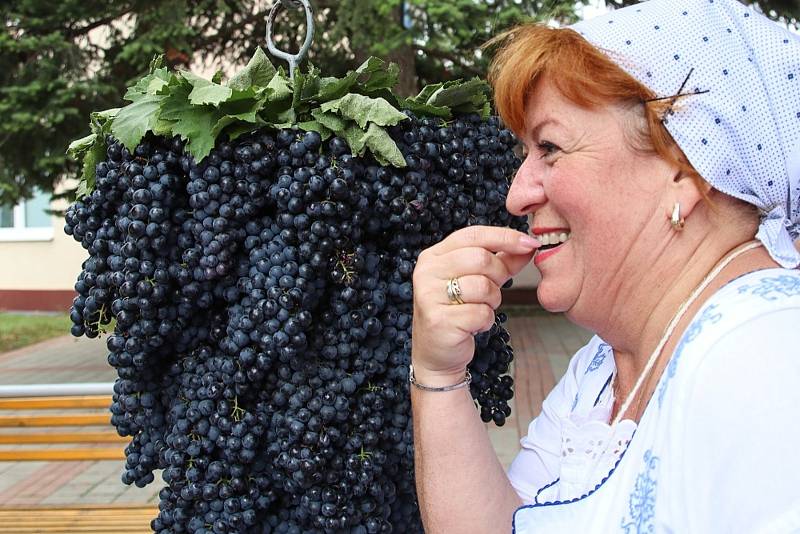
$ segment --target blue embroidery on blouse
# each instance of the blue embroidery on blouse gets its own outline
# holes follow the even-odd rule
[[[614,375],[613,373],[609,375],[609,376],[602,388],[598,394],[593,405],[593,406],[597,406],[599,404],[601,396],[608,387],[612,381]]]
[[[654,532],[653,518],[655,514],[657,483],[655,470],[659,462],[659,457],[652,454],[649,448],[644,455],[644,469],[637,477],[634,488],[629,497],[629,519],[624,517],[621,522],[621,527],[626,534],[636,533],[637,534]]]
[[[607,355],[607,350],[610,346],[605,343],[600,343],[594,356],[586,370],[585,375],[596,370],[601,366]]]
[[[588,374],[595,371],[600,368],[608,354],[610,347],[611,346],[606,343],[601,342],[598,346],[595,354],[586,369],[584,374]],[[580,390],[574,397],[571,410],[574,411],[577,406],[579,399]],[[606,386],[602,387],[604,391]],[[595,405],[598,403],[595,400]],[[600,393],[602,395],[602,389]],[[600,396],[598,395],[598,401]]]
[[[740,294],[748,292],[761,297],[768,301],[772,301],[776,300],[782,296],[788,297],[800,295],[800,276],[786,274],[772,277],[764,277],[758,283],[750,285],[750,284],[741,286],[738,290]]]
[[[658,396],[659,408],[662,404],[668,383],[676,373],[678,363],[685,347],[699,336],[706,324],[712,324],[717,323],[723,316],[715,311],[719,305],[713,304],[706,307],[703,311],[700,316],[693,320],[681,338],[667,367],[664,378],[659,387]]]
[[[538,490],[534,499],[534,503],[539,504],[538,498],[542,491],[543,491],[554,485],[560,481],[560,477],[558,478],[544,486]]]

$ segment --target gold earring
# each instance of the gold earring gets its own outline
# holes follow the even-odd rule
[[[675,202],[670,222],[671,222],[672,228],[676,231],[680,231],[684,228],[685,224],[685,219],[680,216],[680,206],[679,202]]]

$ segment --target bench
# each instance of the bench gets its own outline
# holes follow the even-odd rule
[[[37,429],[36,431],[12,432],[0,432],[0,461],[64,461],[87,460],[121,460],[125,459],[124,446],[130,439],[118,435],[110,425],[110,414],[85,411],[91,409],[107,409],[111,403],[111,395],[87,395],[83,396],[22,397],[0,398],[0,410],[21,411],[50,410],[62,410],[57,414],[24,414],[0,415],[0,429]],[[88,427],[104,427],[99,431],[73,430],[65,432],[52,430],[64,427]],[[46,445],[82,444],[78,447],[52,447],[32,448],[28,446],[37,444]],[[6,445],[18,445],[22,447],[10,449]]]
[[[60,384],[62,385],[0,386],[0,462],[70,461],[125,460],[124,448],[131,438],[119,436],[110,424],[111,384]],[[0,534],[11,533],[73,534],[80,533],[108,534],[151,533],[150,522],[159,512],[154,504],[130,504],[4,505],[0,502]]]

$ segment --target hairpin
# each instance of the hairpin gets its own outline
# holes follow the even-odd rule
[[[710,92],[709,90],[701,90],[697,89],[692,92],[684,93],[682,92],[688,82],[689,79],[694,70],[694,67],[692,67],[678,90],[677,94],[670,96],[660,97],[644,100],[647,103],[665,100],[670,100],[669,106],[665,110],[663,115],[662,122],[666,122],[666,116],[674,114],[673,107],[678,98],[688,96],[704,94]]]

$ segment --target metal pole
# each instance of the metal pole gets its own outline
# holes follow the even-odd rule
[[[289,68],[290,79],[294,79],[294,71],[308,51],[312,41],[314,33],[314,19],[313,10],[309,0],[280,0],[275,3],[270,11],[266,27],[266,35],[267,47],[271,54],[288,62]],[[276,46],[273,40],[273,30],[275,19],[278,13],[278,8],[287,9],[287,5],[294,3],[304,7],[306,18],[306,36],[304,42],[297,54],[292,54],[279,50]]]
[[[100,395],[111,395],[113,392],[113,383],[62,383],[60,384],[34,384],[12,385],[0,385],[0,398],[17,397],[63,396]]]

